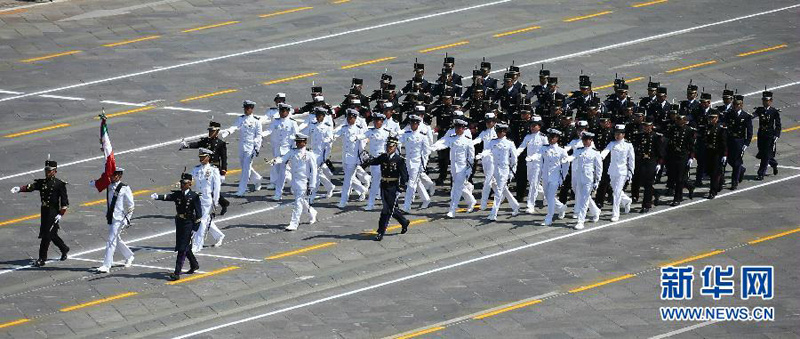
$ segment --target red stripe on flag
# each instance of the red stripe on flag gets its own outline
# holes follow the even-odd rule
[[[116,164],[110,140],[106,123],[106,119],[101,119],[100,141],[102,150],[106,156],[106,161],[104,171],[101,175],[101,177],[95,181],[95,186],[99,193],[105,190],[110,185],[112,176],[116,168]],[[109,139],[106,145],[105,139]]]

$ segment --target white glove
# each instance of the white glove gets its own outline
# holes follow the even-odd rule
[[[220,132],[219,136],[224,139],[225,138],[232,133],[227,129],[221,131]]]
[[[694,163],[694,159],[692,158],[690,158],[687,163],[687,166],[691,168],[692,166],[693,168]]]
[[[11,188],[10,192],[15,194],[20,192],[21,191],[20,187],[19,187],[16,186]]]
[[[59,215],[56,215],[54,223],[58,223],[62,218],[62,215],[58,214]]]
[[[562,161],[562,163],[568,163],[572,162],[575,158],[574,156],[569,156],[565,158]]]
[[[727,157],[725,156],[723,156],[721,161],[723,162],[721,163],[727,163]]]
[[[90,186],[95,186],[96,181],[94,180],[90,180],[89,183]]]
[[[188,143],[182,138],[180,144],[181,144],[180,148],[181,150],[189,147]]]
[[[158,194],[156,193],[152,193],[150,196],[152,200],[156,200],[158,198]]]
[[[744,153],[748,147],[747,145],[744,145],[742,151]]]
[[[223,175],[221,176],[220,177],[221,182],[224,182],[226,178],[227,177]]]
[[[357,136],[353,135],[354,136],[350,136],[349,139],[350,142],[356,142],[358,140]]]

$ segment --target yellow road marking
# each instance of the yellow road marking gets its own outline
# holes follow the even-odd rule
[[[653,5],[666,2],[669,0],[656,0],[654,1],[653,1],[642,3],[635,4],[630,7],[638,8]]]
[[[712,60],[710,61],[704,62],[687,66],[669,70],[665,72],[668,73],[672,73],[681,71],[695,68],[713,64],[717,63],[717,61],[716,60]]]
[[[155,35],[153,36],[149,36],[136,39],[123,41],[120,42],[105,44],[101,46],[108,47],[114,47],[133,43],[150,40],[157,39],[161,37],[160,35]]]
[[[0,329],[3,328],[9,327],[21,324],[26,323],[30,321],[30,319],[24,318],[22,319],[20,319],[13,321],[0,324]]]
[[[397,58],[395,57],[383,57],[385,58],[381,58],[367,61],[353,64],[346,65],[341,67],[341,69],[348,69],[366,65],[377,63],[379,62],[391,60]]]
[[[439,327],[434,327],[426,329],[416,332],[400,337],[396,338],[397,339],[407,339],[411,338],[430,333],[445,329],[445,327],[441,326],[437,326]]]
[[[467,210],[467,208],[461,208],[457,209],[457,212],[466,212]],[[480,208],[480,203],[478,203],[473,206],[473,209],[477,209]],[[488,202],[487,204],[487,208],[493,206],[493,202]]]
[[[228,22],[224,22],[215,24],[188,29],[182,31],[183,33],[187,33],[197,31],[213,28],[230,25],[240,23],[240,21],[226,21]]]
[[[346,3],[352,0],[337,0],[339,1],[334,1],[333,4],[337,4]]]
[[[337,244],[334,242],[329,242],[307,247],[292,251],[282,253],[265,258],[265,259],[269,260],[273,260],[306,252],[321,248],[327,247]]]
[[[800,232],[800,228],[795,229],[783,232],[773,235],[759,238],[755,240],[748,242],[749,245],[751,245],[770,240],[778,238],[795,233]]]
[[[517,309],[536,304],[543,302],[539,299],[535,299],[537,300],[533,300],[517,304],[497,310],[489,312],[473,317],[473,319],[478,320],[493,316],[498,314]]]
[[[693,261],[705,258],[719,254],[725,252],[721,250],[715,250],[710,252],[709,252],[683,259],[669,263],[661,265],[660,267],[676,266],[679,265]]]
[[[0,226],[3,226],[23,221],[39,218],[42,215],[38,214],[33,214],[35,215],[31,215],[14,219],[1,222],[0,221]]]
[[[180,100],[183,103],[201,99],[215,96],[229,93],[233,93],[239,91],[236,89],[226,89],[228,90],[224,90],[205,94]]]
[[[241,171],[241,169],[232,169],[234,170],[230,170],[226,172],[226,175],[240,173]]]
[[[465,45],[469,43],[469,41],[461,41],[459,42],[435,47],[419,50],[418,52],[422,53],[426,53],[434,51],[448,48],[458,46]]]
[[[582,286],[578,288],[570,290],[569,289],[569,293],[575,293],[583,291],[601,286],[612,283],[631,278],[636,276],[631,274],[627,274],[622,276],[606,280],[601,282],[586,286]]]
[[[231,266],[224,268],[220,269],[206,273],[192,276],[187,278],[183,278],[179,280],[167,282],[166,285],[174,285],[192,281],[195,280],[223,273],[237,269],[241,268],[237,266]]]
[[[612,11],[604,11],[602,12],[596,13],[584,16],[575,17],[569,18],[562,20],[565,22],[572,22],[586,19],[595,17],[610,14],[614,12]]]
[[[100,199],[98,200],[92,201],[84,203],[79,205],[84,207],[97,205],[102,204],[106,202],[106,199]],[[136,196],[148,193],[154,192],[153,190],[149,190],[145,189],[147,190],[140,190],[132,193],[134,197],[135,196]]]
[[[613,87],[614,83],[610,83],[608,84],[596,87],[593,87],[593,90],[599,90],[608,88]],[[626,83],[630,83],[642,80],[644,78],[642,77],[634,77],[636,78],[626,79],[625,80]]]
[[[779,49],[784,48],[788,46],[787,44],[782,44],[780,45],[779,45],[767,48],[757,50],[738,54],[737,56],[740,57],[748,56],[750,55],[757,54],[770,51]]]
[[[128,292],[124,293],[110,297],[97,300],[77,305],[60,309],[61,312],[67,312],[88,307],[108,302],[115,300],[133,296],[139,294],[136,292]]]
[[[415,225],[421,224],[426,222],[429,220],[424,218],[422,219],[417,219],[413,220],[409,223],[409,227]],[[386,231],[392,231],[403,228],[402,227],[402,226],[398,224],[390,226],[388,226]],[[364,235],[373,235],[377,234],[377,230],[366,230],[361,233]]]
[[[6,135],[3,137],[8,138],[12,138],[27,135],[36,133],[49,130],[66,127],[70,126],[71,125],[67,123],[64,123],[51,126],[50,126],[37,129],[20,132]]]
[[[300,11],[305,10],[311,9],[314,7],[299,7],[297,8],[275,12],[267,14],[259,15],[259,17],[264,18],[276,16]]]
[[[286,82],[294,80],[313,76],[318,74],[320,73],[313,72],[311,73],[307,73],[294,76],[290,77],[284,78],[268,81],[263,83],[263,85],[269,85]]]
[[[138,108],[124,111],[115,113],[108,114],[104,115],[108,118],[125,115],[144,111],[151,110],[157,107],[153,106],[145,106]],[[95,117],[95,120],[99,120],[99,117]]]
[[[21,62],[25,63],[29,63],[48,59],[75,54],[82,52],[83,51],[78,50],[74,50],[72,51],[65,52],[54,54],[48,55],[40,57],[33,58],[21,60]]]
[[[528,27],[516,30],[500,33],[493,35],[493,37],[497,38],[515,34],[526,32],[542,28],[539,26],[531,26],[529,27]]]

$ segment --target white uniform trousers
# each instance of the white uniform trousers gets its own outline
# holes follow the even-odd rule
[[[576,184],[573,188],[575,195],[575,213],[579,224],[584,223],[587,215],[587,210],[589,211],[588,215],[595,216],[600,214],[600,210],[594,202],[594,201],[591,197],[593,186],[591,183],[587,184]]]
[[[535,208],[535,203],[536,199],[541,192],[540,190],[541,184],[540,186],[541,164],[537,161],[532,161],[526,163],[527,169],[527,174],[529,185],[529,193],[527,199],[527,206],[531,213]]]
[[[344,206],[347,204],[351,187],[359,194],[363,194],[367,192],[367,190],[355,176],[356,168],[360,166],[357,164],[343,164],[344,172],[344,179],[342,188],[341,193],[340,206]]]
[[[106,248],[103,266],[110,268],[113,264],[113,257],[116,249],[118,249],[126,260],[134,254],[120,237],[120,235],[124,221],[113,220],[109,227],[109,235],[108,233]]]
[[[334,187],[330,179],[334,176],[326,164],[322,164],[318,173],[318,181],[326,190],[330,192]]]
[[[210,233],[214,240],[218,241],[224,235],[211,218],[212,207],[213,203],[210,198],[209,200],[201,199],[201,207],[202,215],[200,219],[200,225],[194,235],[192,248],[193,252],[199,252],[203,249],[205,235],[210,229]]]
[[[249,152],[240,150],[240,163],[241,173],[239,185],[237,195],[243,195],[247,190],[247,185],[252,182],[253,184],[257,185],[263,177],[252,168],[252,163],[254,152],[249,150]]]
[[[494,193],[495,194],[492,209],[490,213],[490,217],[496,217],[499,210],[500,206],[504,200],[508,201],[512,208],[512,210],[516,212],[519,208],[519,204],[515,197],[513,196],[508,188],[508,181],[510,173],[496,170],[494,177],[496,186]]]
[[[493,163],[490,157],[483,157],[481,160],[482,166],[484,173],[484,180],[482,190],[480,205],[480,209],[483,210],[487,209],[488,200],[492,191],[492,190],[496,190],[496,184],[493,175],[494,170]]]
[[[613,195],[612,218],[618,218],[620,214],[620,207],[631,203],[632,199],[623,192],[626,176],[614,176],[610,178]]]
[[[406,193],[404,199],[403,211],[409,211],[414,199],[415,195],[418,189],[424,204],[430,202],[430,197],[422,182],[422,168],[421,164],[408,164],[408,172],[409,176]]]
[[[451,214],[455,214],[457,206],[462,198],[467,202],[469,209],[473,208],[476,202],[476,200],[473,195],[474,186],[467,181],[471,172],[471,168],[466,168],[460,172],[454,172],[451,165],[452,189],[450,193],[450,197],[451,201],[450,206],[450,210]]]
[[[381,172],[380,165],[374,165],[370,167],[371,181],[369,191],[369,195],[367,205],[367,209],[373,209],[376,199],[380,194],[380,188]]]
[[[310,205],[307,193],[308,181],[306,180],[299,180],[299,182],[293,181],[291,185],[291,191],[295,198],[289,228],[296,229],[304,212],[308,213],[312,215],[316,214],[316,210]]]
[[[558,200],[557,196],[559,185],[558,181],[546,181],[543,183],[544,189],[544,195],[547,202],[547,214],[545,218],[545,224],[551,224],[553,220],[554,214],[563,210],[566,206]]]

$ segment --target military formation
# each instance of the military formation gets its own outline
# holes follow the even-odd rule
[[[170,279],[179,280],[186,257],[190,260],[190,274],[200,267],[193,253],[201,251],[208,233],[220,247],[225,236],[214,223],[215,214],[225,214],[229,204],[220,190],[228,172],[226,138],[238,131],[240,173],[236,197],[266,188],[273,191],[273,201],[283,201],[287,183],[294,198],[292,216],[285,229],[296,231],[305,214],[312,225],[318,216],[314,204],[334,198],[339,183],[337,208],[346,209],[354,193],[368,211],[381,204],[376,240],[381,241],[391,218],[397,219],[406,234],[410,222],[403,216],[414,208],[425,209],[432,203],[438,189],[449,191],[448,218],[456,218],[463,200],[465,213],[488,212],[486,219],[496,221],[505,201],[514,217],[520,213],[523,202],[527,214],[544,214],[541,224],[547,226],[566,217],[569,202],[573,200],[574,229],[583,229],[587,218],[597,223],[606,204],[611,204],[610,221],[617,221],[624,212],[648,213],[656,204],[680,205],[685,196],[693,200],[697,187],[708,186],[707,199],[713,199],[727,186],[734,191],[745,178],[745,153],[754,137],[753,119],[758,119],[756,181],[769,174],[777,175],[776,145],[781,129],[780,111],[772,106],[772,92],[764,90],[760,106],[749,112],[744,109],[744,97],[726,88],[722,93],[722,105],[712,107],[712,96],[690,81],[681,100],[669,98],[667,88],[650,79],[645,97],[632,99],[625,79],[614,79],[613,94],[604,97],[593,90],[590,76],[578,75],[575,92],[561,92],[559,79],[543,66],[538,72],[538,83],[530,86],[521,81],[521,68],[509,65],[501,79],[492,77],[492,64],[484,60],[472,73],[471,84],[455,71],[455,58],[446,56],[437,79],[428,81],[423,63],[414,62],[412,77],[398,88],[390,74],[381,74],[377,90],[366,94],[363,79],[353,78],[349,92],[338,106],[327,103],[321,86],[312,87],[310,100],[297,108],[287,103],[286,93],[278,93],[264,115],[256,114],[257,102],[244,100],[243,113],[232,127],[224,128],[217,122],[209,122],[208,136],[196,141],[183,141],[180,148],[199,148],[199,164],[181,176],[180,189],[167,195],[153,194],[152,198],[176,203],[176,268]],[[66,185],[56,178],[56,162],[48,160],[45,170],[46,178],[12,189],[13,193],[40,190],[42,201],[41,247],[37,267],[45,264],[49,242],[54,242],[66,260],[69,249],[57,235],[58,224],[68,209]],[[120,183],[122,168],[107,191],[109,235],[105,261],[98,271],[107,272],[117,248],[131,265],[134,256],[118,235],[134,209],[129,187]],[[271,154],[262,158],[270,168],[268,183],[254,168],[265,138],[269,138]],[[341,150],[341,159],[332,155],[334,146]]]

